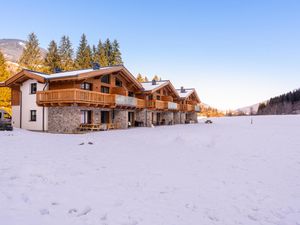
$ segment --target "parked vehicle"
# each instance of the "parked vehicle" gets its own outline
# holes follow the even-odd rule
[[[13,127],[11,125],[11,116],[4,110],[0,109],[0,131],[6,130],[11,131],[13,130]]]

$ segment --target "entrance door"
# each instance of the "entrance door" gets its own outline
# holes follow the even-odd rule
[[[134,112],[128,112],[128,118],[129,126],[134,126]]]
[[[161,113],[157,113],[157,124],[161,125]]]
[[[109,113],[111,112],[107,111],[101,111],[101,122],[102,124],[106,124],[110,123],[109,118]]]

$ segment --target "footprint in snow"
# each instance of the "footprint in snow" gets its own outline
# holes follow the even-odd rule
[[[89,207],[87,207],[81,211],[77,216],[78,217],[86,215],[90,212],[91,212],[92,209]]]
[[[248,218],[254,221],[257,221],[259,219],[254,216],[255,215],[250,215],[249,213]]]
[[[49,210],[47,209],[41,209],[40,212],[41,215],[46,215],[50,214]]]

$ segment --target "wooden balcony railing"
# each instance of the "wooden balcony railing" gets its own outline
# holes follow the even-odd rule
[[[82,104],[92,104],[104,106],[110,106],[114,104],[115,102],[114,95],[103,93],[78,89],[60,89],[60,90],[38,91],[36,96],[36,100],[38,105],[50,105],[71,104],[75,104],[73,103]]]
[[[166,108],[166,102],[158,100],[151,100],[147,101],[147,108],[156,109],[162,110]]]
[[[181,104],[180,109],[181,111],[190,112],[195,110],[194,105],[188,104]]]
[[[36,100],[38,105],[50,106],[61,105],[69,105],[73,104],[92,105],[103,107],[110,107],[141,108],[145,108],[145,100],[123,95],[109,94],[97,92],[78,89],[62,89],[58,90],[41,91],[37,92]]]
[[[146,107],[145,100],[141,99],[137,99],[137,104],[136,108],[137,108],[141,109]]]

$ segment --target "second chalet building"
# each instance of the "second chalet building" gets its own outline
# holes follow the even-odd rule
[[[170,81],[155,81],[139,83],[135,77],[123,66],[114,66],[112,67],[96,67],[91,69],[63,72],[51,74],[46,74],[27,70],[23,70],[7,80],[1,85],[12,88],[12,123],[14,127],[32,130],[45,131],[61,133],[74,133],[81,129],[97,130],[116,129],[123,129],[134,126],[170,125],[175,124],[197,122],[197,114],[200,110],[199,105],[200,101],[195,89],[175,89]]]

